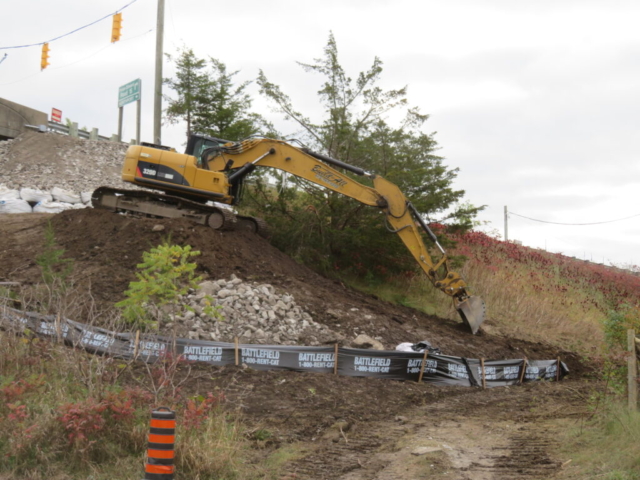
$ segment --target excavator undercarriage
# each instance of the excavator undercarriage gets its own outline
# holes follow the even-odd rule
[[[178,196],[156,193],[150,191],[140,190],[117,189],[108,187],[100,187],[92,193],[92,204],[94,208],[106,209],[116,212],[143,216],[165,218],[184,218],[197,223],[208,226],[216,230],[236,230],[253,232],[266,238],[268,232],[268,226],[261,218],[235,215],[230,209],[212,206]]]

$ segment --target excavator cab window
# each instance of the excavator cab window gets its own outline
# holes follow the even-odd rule
[[[230,141],[199,134],[193,134],[189,137],[185,153],[186,154],[196,157],[197,166],[201,168],[203,167],[203,162],[202,155],[206,150],[217,147]]]

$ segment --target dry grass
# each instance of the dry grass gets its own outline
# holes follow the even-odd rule
[[[61,479],[92,478],[96,480],[119,478],[139,478],[143,476],[150,411],[161,404],[172,405],[182,423],[178,425],[176,466],[182,478],[203,479],[243,479],[272,478],[277,470],[260,459],[252,466],[244,462],[251,457],[252,442],[245,434],[240,415],[223,412],[217,397],[197,398],[183,396],[171,388],[157,389],[158,372],[165,376],[176,375],[175,379],[165,378],[167,386],[182,380],[187,370],[177,370],[175,365],[152,366],[148,371],[138,369],[133,373],[132,364],[123,360],[90,354],[58,343],[53,339],[40,339],[24,331],[5,330],[0,330],[0,431],[10,433],[0,435],[0,477],[7,480],[51,478]],[[22,296],[22,305],[36,306],[41,291]],[[108,329],[107,316],[93,319]],[[111,328],[117,328],[116,319],[112,318]]]
[[[461,272],[469,284],[473,286],[473,293],[483,297],[487,306],[487,325],[493,328],[496,333],[532,341],[545,342],[588,355],[598,354],[601,350],[604,338],[602,326],[606,313],[590,306],[581,299],[585,292],[571,288],[561,294],[555,294],[548,291],[536,291],[530,283],[522,280],[528,276],[526,271],[518,276],[512,271],[492,271],[474,262],[468,262]]]
[[[492,333],[531,341],[548,343],[589,356],[602,354],[604,343],[603,323],[612,310],[617,310],[627,304],[640,305],[640,278],[628,272],[504,242],[473,232],[458,239],[458,248],[452,253],[465,255],[467,260],[459,271],[468,283],[470,292],[483,298],[487,307],[486,330]],[[386,300],[415,308],[424,312],[446,318],[457,319],[458,315],[450,298],[435,289],[423,274],[418,273],[412,280],[401,278],[383,282],[367,282],[361,279],[346,279],[350,285]]]
[[[608,407],[604,413],[569,429],[562,443],[562,454],[573,461],[558,475],[562,479],[574,479],[635,480],[640,478],[640,412],[630,412],[625,405],[614,403]]]

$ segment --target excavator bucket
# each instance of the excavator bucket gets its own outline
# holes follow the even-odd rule
[[[485,318],[485,305],[483,300],[479,297],[475,296],[471,296],[457,305],[458,311],[463,321],[469,328],[473,335],[477,333]]]

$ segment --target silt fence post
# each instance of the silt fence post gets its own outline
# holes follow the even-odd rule
[[[418,380],[418,383],[421,383],[423,378],[424,370],[426,365],[426,361],[428,356],[428,348],[425,348],[425,349],[422,361],[420,372]]]
[[[525,375],[527,366],[527,359],[528,358],[524,357],[522,363],[521,371],[520,373],[519,384],[522,384],[524,380]]]
[[[633,411],[637,410],[638,393],[637,372],[637,365],[635,341],[635,330],[630,328],[627,332],[628,348],[628,406],[629,410]]]

